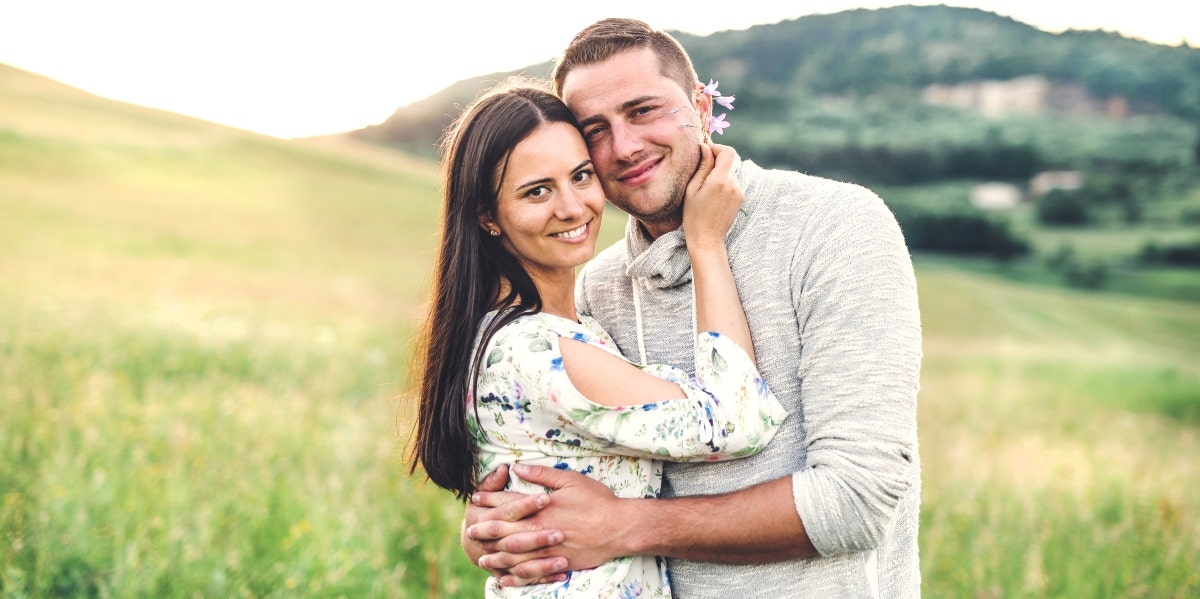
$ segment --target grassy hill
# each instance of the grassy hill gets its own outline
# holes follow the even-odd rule
[[[0,596],[145,597],[476,597],[483,579],[456,548],[460,507],[445,493],[407,478],[399,458],[408,345],[426,285],[437,219],[437,177],[432,163],[383,148],[340,140],[281,141],[92,96],[28,73],[0,67],[0,365]],[[968,271],[935,257],[917,256],[926,352],[919,414],[925,489],[921,532],[926,596],[1195,596],[1200,590],[1200,461],[1200,305],[1021,285]],[[623,219],[610,213],[604,235],[615,240]]]
[[[1113,148],[1095,148],[1093,136],[1135,144],[1128,154],[1114,152],[1123,160],[1135,157],[1152,162],[1173,161],[1180,146],[1189,151],[1200,110],[1200,49],[1187,46],[1167,47],[1100,31],[1048,32],[995,13],[978,9],[936,5],[847,10],[699,36],[673,31],[692,58],[701,79],[717,79],[724,93],[737,95],[737,111],[729,116],[734,125],[723,135],[755,159],[814,172],[851,171],[857,181],[870,173],[852,162],[823,165],[815,151],[856,145],[935,149],[940,145],[980,144],[985,136],[996,138],[988,143],[1030,144],[1037,151],[1078,167],[1087,160],[1114,155]],[[520,72],[539,77],[550,77],[551,61],[508,72],[488,74],[461,81],[422,101],[400,108],[386,121],[348,134],[430,155],[440,132],[460,107],[504,76]],[[1056,84],[1040,119],[1013,123],[967,111],[933,107],[921,100],[928,86],[1003,81],[1038,76]],[[1078,94],[1102,104],[1116,100],[1130,115],[1151,116],[1154,144],[1142,142],[1137,133],[1148,125],[1135,121],[1128,131],[1067,99]]]

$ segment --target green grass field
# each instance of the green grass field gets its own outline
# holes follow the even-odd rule
[[[409,411],[405,366],[427,281],[437,217],[437,179],[434,165],[380,149],[325,141],[277,141],[180,117],[103,100],[0,66],[0,277],[0,597],[478,597],[484,576],[457,549],[460,506],[448,494],[408,476],[400,455]],[[1200,304],[1025,285],[918,255],[925,351],[919,419],[924,476],[922,564],[926,597],[1196,597],[1200,586]],[[616,240],[624,217],[609,213],[604,238]]]

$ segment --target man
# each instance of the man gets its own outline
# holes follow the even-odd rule
[[[746,160],[737,165],[737,179],[745,195],[743,210],[727,235],[730,261],[751,327],[760,372],[792,415],[765,451],[755,457],[725,462],[666,465],[663,499],[615,499],[605,486],[576,473],[516,465],[512,474],[553,489],[549,495],[526,497],[502,492],[506,471],[486,479],[468,507],[463,540],[466,553],[513,584],[595,565],[625,554],[668,556],[674,596],[809,597],[919,597],[920,583],[917,543],[920,479],[916,432],[916,401],[921,353],[920,321],[911,261],[894,217],[878,197],[861,187],[784,171],[766,170]],[[555,68],[555,87],[577,118],[608,199],[631,216],[624,241],[602,252],[585,269],[579,280],[579,308],[597,318],[627,355],[646,363],[691,364],[692,334],[685,320],[692,304],[690,265],[679,226],[685,186],[698,165],[698,143],[713,107],[684,50],[673,38],[632,19],[605,19],[579,33]]]

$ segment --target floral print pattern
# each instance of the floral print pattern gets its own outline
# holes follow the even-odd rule
[[[662,461],[729,460],[759,453],[768,443],[788,414],[763,381],[749,356],[730,338],[711,332],[695,336],[695,376],[669,365],[642,366],[644,371],[680,385],[684,395],[677,399],[616,408],[591,402],[573,387],[564,369],[558,340],[565,338],[587,343],[621,357],[615,343],[592,318],[582,315],[579,322],[544,313],[524,315],[503,327],[489,341],[473,397],[468,398],[468,422],[478,453],[481,476],[504,464],[521,462],[577,471],[600,481],[621,498],[656,497],[661,487]],[[559,598],[574,597],[671,597],[665,560],[647,555],[616,559],[593,569],[571,572],[566,582],[502,589],[493,577],[487,582],[487,597]],[[535,494],[548,490],[511,476],[509,490]],[[494,316],[494,312],[480,326],[482,332]]]

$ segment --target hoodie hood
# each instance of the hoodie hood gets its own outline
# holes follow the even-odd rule
[[[666,289],[691,282],[692,278],[690,258],[687,251],[685,238],[681,227],[652,240],[634,218],[628,218],[625,235],[627,275],[648,288]],[[756,167],[750,161],[739,161],[734,167],[735,175],[745,194],[745,202],[726,236],[726,244],[732,244],[746,227],[751,213],[751,200],[753,196],[747,186],[747,171]]]

